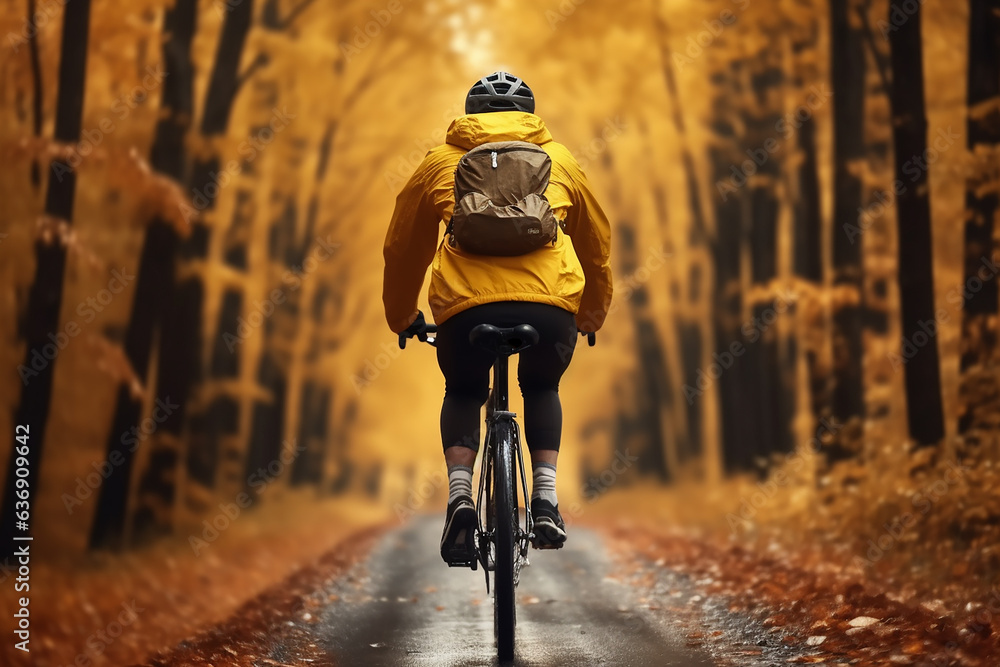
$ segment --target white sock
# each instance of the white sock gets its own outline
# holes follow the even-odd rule
[[[533,463],[533,474],[532,499],[540,498],[550,502],[553,506],[557,505],[556,486],[555,488],[556,476],[556,466],[552,464],[543,462]]]
[[[457,498],[461,496],[472,497],[472,478],[473,472],[471,467],[460,465],[448,466],[449,488],[449,505]]]

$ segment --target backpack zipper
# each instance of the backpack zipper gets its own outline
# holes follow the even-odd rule
[[[496,169],[498,165],[497,160],[497,151],[492,151],[491,154],[492,164],[492,168]]]

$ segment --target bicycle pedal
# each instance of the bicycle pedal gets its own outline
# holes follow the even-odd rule
[[[445,561],[449,567],[454,567],[469,568],[475,571],[478,569],[479,559],[479,555],[476,550],[466,551],[462,550],[452,554],[452,558],[446,558]]]
[[[532,548],[538,550],[557,550],[563,548],[565,541],[552,541],[543,535],[531,541]]]

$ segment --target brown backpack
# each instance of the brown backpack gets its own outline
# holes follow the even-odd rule
[[[508,141],[483,144],[469,151],[461,158],[455,173],[455,206],[447,231],[450,244],[468,253],[493,256],[514,256],[526,254],[556,241],[556,219],[544,194],[549,183],[551,161],[547,153],[537,145],[520,141]]]

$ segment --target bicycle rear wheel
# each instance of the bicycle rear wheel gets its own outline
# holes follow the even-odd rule
[[[513,660],[516,618],[515,603],[515,552],[516,548],[515,533],[518,527],[516,497],[514,491],[513,448],[513,430],[510,424],[501,421],[496,424],[493,473],[494,490],[493,501],[496,513],[495,530],[496,552],[495,556],[494,593],[495,629],[498,656],[501,661]]]

